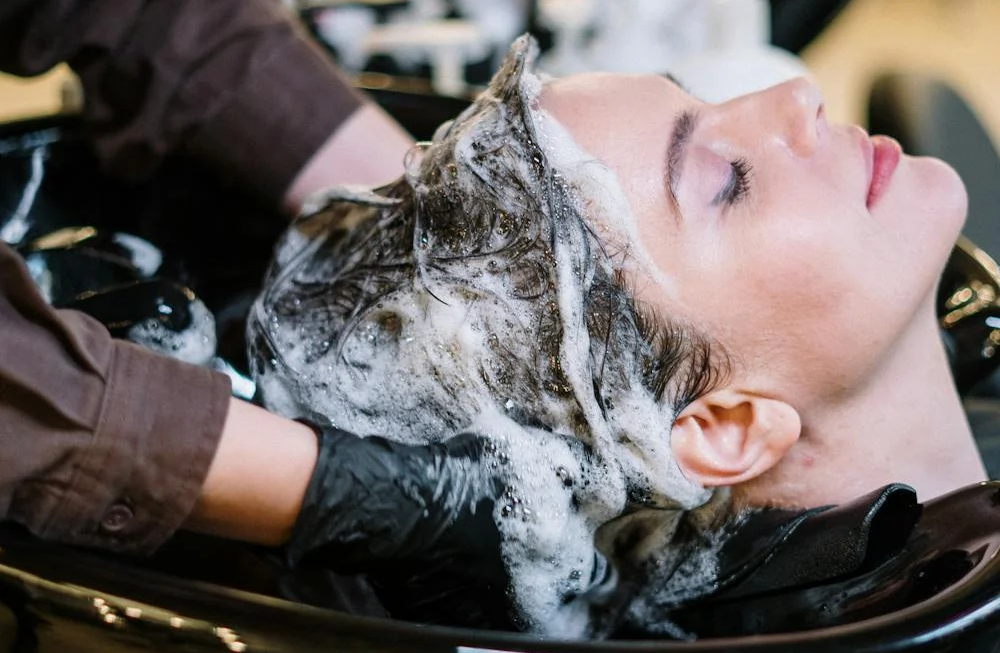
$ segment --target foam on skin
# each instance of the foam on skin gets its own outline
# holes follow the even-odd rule
[[[666,275],[654,261],[639,234],[638,224],[617,177],[611,169],[577,145],[573,138],[563,125],[547,111],[540,109],[531,115],[542,144],[553,166],[561,170],[579,192],[591,205],[590,213],[593,218],[591,228],[604,236],[605,243],[609,248],[616,247],[622,251],[618,262],[631,271],[651,276],[659,288],[672,297],[679,297],[674,280]]]
[[[251,358],[265,405],[275,412],[331,424],[363,436],[375,434],[410,443],[438,441],[470,429],[494,443],[496,455],[487,462],[509,487],[493,512],[501,536],[515,623],[525,630],[561,638],[596,634],[589,590],[602,565],[594,537],[600,528],[614,537],[614,519],[641,510],[663,519],[656,536],[668,547],[684,512],[705,504],[713,494],[685,479],[671,453],[669,437],[675,406],[655,395],[644,378],[648,349],[629,331],[615,331],[616,311],[607,311],[607,340],[593,338],[596,293],[615,276],[611,261],[600,255],[583,208],[625,226],[634,224],[618,184],[536,106],[543,83],[531,70],[536,53],[533,41],[521,38],[486,93],[408,162],[406,184],[386,188],[382,195],[333,190],[314,201],[318,213],[302,220],[284,238],[250,321]],[[710,554],[699,565],[702,585],[715,576]]]

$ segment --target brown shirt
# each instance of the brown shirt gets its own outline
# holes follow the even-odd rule
[[[84,117],[107,169],[125,175],[149,174],[165,154],[178,148],[201,156],[222,173],[245,183],[277,202],[299,169],[362,101],[274,0],[4,0],[0,5],[0,70],[21,75],[38,74],[65,60],[81,77],[85,95]],[[223,376],[162,357],[111,337],[101,324],[79,313],[54,310],[39,296],[15,252],[0,243],[0,516],[20,521],[41,537],[125,551],[149,552],[183,523],[193,506],[215,452],[228,406],[228,380]]]
[[[123,176],[147,175],[166,153],[179,149],[202,156],[225,175],[248,183],[266,196],[279,199],[308,158],[363,101],[320,50],[303,36],[301,26],[277,0],[3,0],[0,4],[0,70],[18,75],[36,75],[66,61],[82,80],[85,100],[83,116],[90,128],[97,151],[109,169]]]

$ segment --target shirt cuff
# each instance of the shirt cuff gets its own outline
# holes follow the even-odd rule
[[[62,499],[51,503],[47,514],[33,516],[36,534],[70,543],[138,554],[150,553],[174,533],[189,516],[197,500],[220,439],[229,404],[229,380],[225,376],[149,352],[125,341],[115,341],[104,400],[92,445],[80,453]]]

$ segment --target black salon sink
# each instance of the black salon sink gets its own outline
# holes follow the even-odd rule
[[[131,560],[39,542],[12,525],[0,529],[0,651],[315,651],[471,651],[494,650],[535,652],[674,651],[996,651],[1000,636],[1000,499],[1000,483],[972,487],[929,505],[901,565],[874,585],[873,604],[822,623],[835,625],[798,631],[779,621],[754,619],[751,606],[745,609],[748,637],[722,628],[728,637],[685,642],[664,641],[560,642],[514,634],[433,627],[390,620],[359,577],[340,584],[333,594],[322,571],[288,575],[270,552],[230,542],[180,535],[151,560]],[[96,265],[93,285],[117,288],[134,281],[134,305],[155,312],[142,278],[102,234],[128,232],[157,245],[164,255],[159,274],[169,286],[154,287],[156,298],[173,296],[182,303],[188,290],[201,297],[217,317],[221,354],[240,366],[243,362],[243,320],[279,233],[288,225],[284,217],[200,170],[194,162],[173,159],[149,182],[128,184],[101,176],[74,119],[59,117],[0,127],[0,228],[24,201],[26,188],[33,187],[30,220],[21,242],[24,254],[42,251],[30,245],[58,231],[64,239],[53,256],[78,256],[78,265]],[[971,244],[957,248],[942,287],[942,302],[971,288],[989,309],[988,288],[1000,288],[996,272]],[[980,366],[975,374],[989,373],[991,361],[963,358],[962,342],[978,347],[992,336],[990,314],[968,311],[952,323],[953,359]],[[908,587],[920,590],[880,612],[878,601]],[[60,301],[86,310],[86,299],[68,289]],[[93,311],[118,311],[121,307],[105,301]],[[816,596],[834,586],[825,583]]]
[[[151,560],[133,561],[42,543],[12,527],[0,530],[0,651],[69,653],[87,651],[124,653],[153,650],[195,653],[225,651],[310,652],[363,651],[372,653],[506,651],[533,653],[685,652],[690,653],[792,652],[886,653],[890,651],[976,653],[996,652],[1000,630],[1000,482],[975,485],[928,504],[919,524],[890,579],[877,579],[878,590],[859,603],[856,613],[870,616],[841,625],[798,632],[769,632],[746,637],[703,638],[696,641],[624,641],[592,642],[544,640],[524,635],[427,626],[350,613],[374,610],[351,592],[323,600],[336,602],[339,610],[287,601],[281,597],[318,579],[285,576],[268,552],[216,540],[180,538]],[[890,605],[902,596],[902,608],[871,616],[878,604]],[[873,578],[885,573],[884,565],[871,572]]]

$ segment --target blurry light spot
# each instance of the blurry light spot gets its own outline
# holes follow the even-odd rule
[[[971,299],[973,295],[972,289],[966,286],[957,291],[950,297],[946,303],[948,308],[953,308],[965,303]]]

